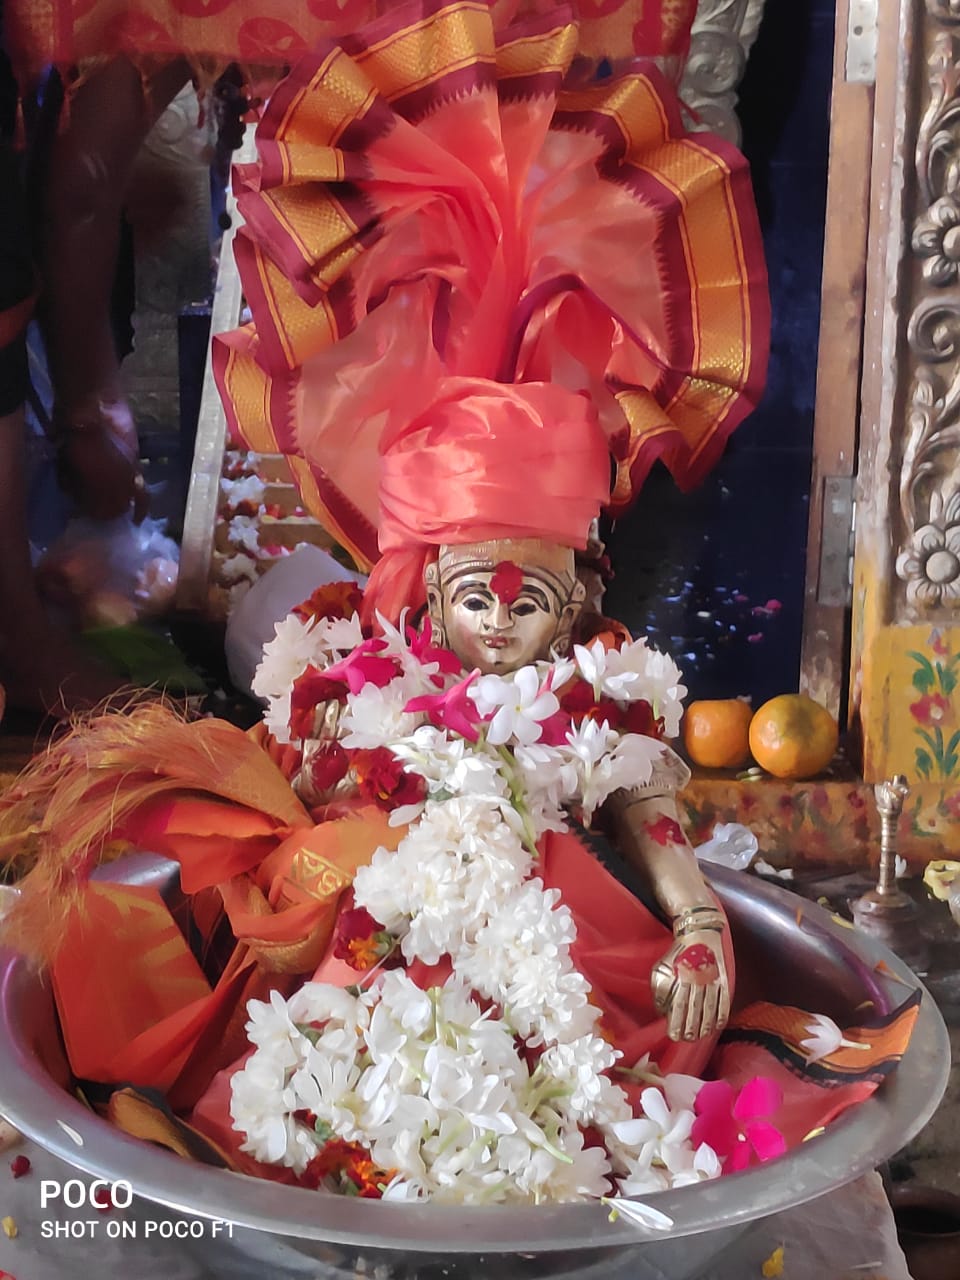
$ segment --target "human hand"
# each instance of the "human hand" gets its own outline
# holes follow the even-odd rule
[[[109,520],[126,514],[132,506],[135,523],[140,523],[147,514],[149,501],[140,465],[137,432],[128,406],[122,400],[112,403],[100,402],[94,411],[85,415],[71,415],[69,420],[56,424],[57,460],[58,479],[63,489],[77,504],[82,514],[96,520]]]
[[[683,931],[652,971],[651,982],[655,1006],[667,1019],[667,1035],[674,1041],[691,1041],[706,1037],[723,1028],[728,1021],[730,1009],[730,989],[721,943],[722,933],[715,928],[689,929]]]

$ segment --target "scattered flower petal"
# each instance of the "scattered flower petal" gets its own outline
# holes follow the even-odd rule
[[[92,1204],[98,1212],[105,1213],[111,1211],[114,1207],[112,1196],[109,1187],[103,1186],[96,1188],[93,1192],[91,1198]]]
[[[784,1274],[784,1245],[778,1245],[763,1263],[761,1269],[764,1280],[776,1280]]]
[[[831,1055],[840,1048],[863,1050],[869,1050],[869,1044],[863,1042],[846,1039],[837,1024],[824,1014],[809,1015],[811,1020],[806,1024],[805,1030],[809,1033],[809,1037],[800,1041],[800,1047],[804,1052],[808,1062],[815,1063]]]
[[[610,1219],[615,1222],[621,1215],[637,1226],[655,1231],[669,1230],[674,1224],[674,1220],[664,1213],[644,1202],[621,1197],[613,1198],[601,1197],[602,1203],[610,1208]]]
[[[752,870],[757,874],[774,877],[789,881],[794,879],[794,872],[792,868],[777,868],[759,856],[753,861]]]
[[[65,1122],[59,1119],[55,1122],[63,1131],[76,1145],[81,1147],[85,1144],[81,1134]]]

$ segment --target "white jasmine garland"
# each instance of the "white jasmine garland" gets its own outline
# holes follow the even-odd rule
[[[486,741],[493,745],[501,745],[511,742],[525,746],[538,741],[542,733],[542,722],[561,709],[557,696],[541,683],[540,673],[535,666],[524,666],[506,677],[483,675],[475,684],[472,696],[480,715],[492,717],[486,733]]]
[[[344,750],[385,748],[422,782],[421,801],[396,808],[390,820],[410,823],[395,852],[380,848],[353,881],[354,898],[396,941],[396,956],[430,965],[447,960],[451,970],[444,983],[422,991],[399,969],[376,972],[365,992],[308,982],[288,1000],[250,1003],[248,1032],[255,1051],[233,1080],[231,1115],[250,1155],[302,1173],[331,1136],[361,1145],[389,1176],[380,1191],[387,1199],[486,1203],[560,1201],[651,1190],[719,1174],[719,1162],[709,1149],[693,1150],[690,1078],[670,1077],[643,1092],[640,1117],[613,1076],[620,1054],[602,1038],[589,984],[570,959],[577,928],[569,909],[537,875],[536,841],[548,830],[565,830],[568,807],[589,816],[615,789],[646,784],[669,753],[661,742],[587,717],[576,723],[563,710],[563,686],[577,674],[621,708],[644,699],[671,730],[683,691],[676,666],[641,641],[616,651],[576,646],[573,657],[532,664],[504,677],[451,671],[448,655],[382,621],[383,640],[349,656],[360,642],[359,621],[305,623],[293,616],[279,625],[255,678],[254,691],[268,701],[267,724],[288,742],[291,685],[311,666],[351,675],[337,727]],[[584,1145],[587,1126],[598,1132],[604,1145]]]
[[[290,699],[293,683],[311,666],[326,667],[357,645],[362,637],[357,616],[350,620],[303,620],[294,613],[275,624],[274,638],[265,644],[262,657],[251,684],[254,695],[268,702],[264,720],[269,730],[280,743],[288,744],[291,740],[289,731]]]

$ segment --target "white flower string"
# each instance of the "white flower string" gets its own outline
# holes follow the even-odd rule
[[[358,1182],[384,1198],[479,1203],[560,1201],[655,1191],[719,1175],[721,1162],[709,1147],[692,1144],[694,1080],[671,1075],[642,1091],[640,1117],[610,1075],[622,1055],[601,1036],[589,984],[570,959],[576,922],[556,891],[537,876],[537,843],[547,830],[565,830],[568,809],[587,820],[615,789],[649,783],[670,754],[657,735],[657,723],[674,735],[684,691],[676,664],[638,640],[617,650],[576,646],[572,658],[538,662],[503,676],[466,675],[447,651],[384,623],[382,640],[362,641],[357,619],[305,622],[293,616],[279,625],[255,678],[254,692],[268,700],[266,723],[282,742],[303,742],[324,700],[341,702],[337,740],[349,766],[339,786],[349,788],[372,776],[377,796],[393,795],[391,820],[410,824],[395,852],[380,848],[353,881],[355,909],[372,919],[385,952],[408,963],[450,964],[447,980],[424,991],[401,969],[378,969],[350,991],[310,981],[288,1000],[250,1001],[248,1032],[256,1050],[233,1078],[231,1115],[250,1155],[329,1185],[331,1146],[369,1171]]]

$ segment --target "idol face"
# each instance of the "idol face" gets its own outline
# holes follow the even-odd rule
[[[562,609],[560,602],[552,591],[536,578],[524,573],[518,594],[510,601],[499,597],[490,583],[495,573],[474,571],[454,580],[443,594],[443,612],[447,643],[468,670],[479,668],[484,674],[509,672],[541,658],[548,657],[559,626]]]
[[[427,575],[429,609],[433,626],[468,671],[478,669],[484,674],[504,674],[567,649],[572,625],[582,602],[583,589],[576,579],[572,555],[569,551],[569,572],[557,573],[557,548],[552,549],[550,560],[542,565],[535,556],[533,560],[495,559],[496,554],[521,548],[486,544],[483,549],[489,554],[483,558],[475,554],[480,548],[457,548],[457,554],[441,552],[439,566],[432,566]]]

